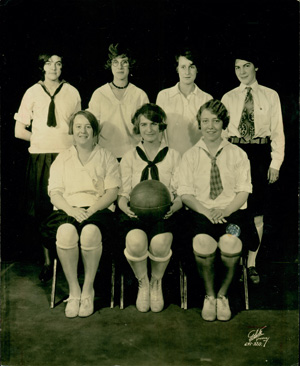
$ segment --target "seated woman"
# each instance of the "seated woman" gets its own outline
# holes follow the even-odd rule
[[[57,253],[69,286],[69,296],[65,310],[66,317],[71,318],[78,316],[86,317],[92,314],[94,310],[94,281],[102,252],[102,242],[106,240],[112,230],[114,202],[117,198],[118,188],[120,184],[119,164],[110,152],[100,147],[96,142],[99,131],[99,125],[94,115],[87,111],[79,111],[72,118],[70,124],[70,134],[73,134],[74,146],[59,154],[57,158],[51,167],[48,190],[52,203],[56,208],[42,225],[41,230],[43,236],[50,242],[54,243],[56,237],[56,245]],[[85,274],[82,291],[79,284],[77,273],[79,254],[78,241],[80,245]]]
[[[223,104],[215,98],[203,104],[198,112],[197,117],[202,136],[198,143],[184,154],[179,168],[179,184],[178,193],[181,197],[184,204],[189,208],[188,212],[189,234],[193,239],[193,250],[199,273],[203,279],[206,292],[202,314],[203,319],[208,321],[219,320],[226,321],[230,319],[231,313],[227,296],[228,290],[233,278],[242,250],[242,244],[250,246],[258,246],[258,236],[254,237],[256,231],[254,225],[247,222],[247,212],[246,208],[248,195],[252,192],[252,188],[250,172],[250,164],[246,154],[242,149],[222,138],[222,130],[227,127],[229,120],[228,112]],[[216,291],[214,284],[214,265],[217,248],[219,248],[221,260],[225,268],[225,274],[220,288]],[[238,231],[235,236],[228,233],[229,224],[233,224]]]
[[[119,206],[122,211],[120,219],[121,235],[125,242],[124,254],[139,283],[139,289],[136,304],[137,309],[142,312],[147,312],[150,307],[153,312],[160,312],[164,306],[164,301],[162,291],[162,278],[172,254],[171,248],[175,223],[174,213],[183,206],[180,197],[176,196],[176,183],[177,171],[180,160],[180,154],[176,151],[167,147],[164,141],[161,142],[162,134],[166,127],[166,115],[160,107],[154,104],[146,104],[137,110],[132,119],[134,127],[134,133],[141,136],[142,140],[137,147],[125,154],[120,163],[122,184],[119,194],[118,201]],[[153,179],[160,180],[170,191],[172,198],[172,205],[164,218],[153,222],[138,219],[129,206],[130,194],[133,188],[142,180]],[[147,260],[148,256],[151,263],[151,278],[150,285],[147,270]]]

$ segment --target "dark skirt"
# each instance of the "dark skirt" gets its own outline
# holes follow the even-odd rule
[[[174,235],[176,230],[178,213],[174,213],[170,218],[166,219],[161,219],[157,221],[150,221],[142,220],[135,218],[131,218],[123,212],[119,212],[118,217],[119,244],[119,247],[125,248],[125,240],[126,236],[131,230],[135,229],[139,229],[144,231],[147,235],[149,244],[153,237],[159,234],[164,233],[170,232]]]
[[[198,234],[206,234],[211,236],[218,242],[220,237],[226,233],[226,229],[229,224],[234,224],[240,226],[240,233],[239,237],[242,242],[244,251],[248,250],[255,251],[258,247],[259,243],[259,239],[255,225],[251,215],[248,210],[238,210],[228,217],[226,217],[227,223],[217,224],[213,224],[207,217],[192,210],[187,210],[187,218],[186,222],[187,226],[187,231],[191,245],[192,245],[192,239]]]
[[[40,233],[43,239],[43,243],[46,248],[51,249],[55,248],[56,240],[56,234],[60,225],[68,223],[73,225],[76,227],[79,236],[84,226],[89,224],[93,224],[97,226],[101,232],[102,236],[102,240],[103,246],[111,244],[110,243],[114,238],[113,234],[116,230],[116,227],[113,212],[108,209],[103,209],[105,210],[98,211],[92,215],[87,219],[80,223],[73,217],[69,216],[62,210],[56,210],[51,213],[48,218],[41,223],[40,228]],[[110,245],[113,247],[113,244]]]
[[[254,216],[264,215],[268,204],[268,200],[270,196],[270,184],[268,184],[267,176],[269,167],[271,162],[271,147],[269,143],[267,144],[235,144],[247,153],[250,162],[251,168],[251,177],[253,188],[253,192],[249,195],[248,202],[248,209],[251,213],[253,217]]]
[[[22,201],[22,212],[34,218],[39,223],[47,217],[53,210],[53,206],[48,195],[48,188],[49,174],[51,165],[57,156],[57,153],[50,153],[46,154],[30,154],[27,165],[24,190],[25,189]]]

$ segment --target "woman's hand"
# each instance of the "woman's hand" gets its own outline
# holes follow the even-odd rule
[[[226,213],[224,209],[211,209],[210,212],[210,218],[211,222],[215,224],[220,223],[225,223],[228,221],[224,218],[227,217]]]
[[[173,208],[174,205],[173,204],[170,208],[170,209],[165,215],[163,218],[166,219],[170,218],[174,213],[175,212]]]
[[[78,207],[71,207],[70,210],[68,210],[67,214],[73,217],[80,223],[87,219],[91,215],[86,209]]]
[[[268,171],[268,173],[267,178],[269,183],[271,184],[276,182],[279,178],[279,170],[275,169],[270,167]]]
[[[178,195],[173,202],[173,204],[171,206],[169,211],[165,214],[164,219],[167,219],[171,217],[174,213],[182,208],[182,201],[180,197]]]
[[[138,216],[131,210],[129,206],[127,206],[127,208],[122,211],[131,218],[138,218]]]

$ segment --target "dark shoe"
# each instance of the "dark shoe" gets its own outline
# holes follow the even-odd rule
[[[248,268],[248,273],[249,277],[251,280],[253,284],[258,284],[260,282],[260,278],[258,273],[257,272],[255,267],[253,266],[252,266]]]
[[[53,275],[53,270],[52,265],[44,265],[41,272],[40,271],[39,277],[40,281],[44,283],[52,279]]]

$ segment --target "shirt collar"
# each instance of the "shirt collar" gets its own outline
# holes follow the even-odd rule
[[[209,152],[207,147],[204,141],[204,137],[202,136],[195,146],[196,146],[207,151],[208,152]],[[222,138],[222,140],[218,148],[218,151],[222,148],[229,144],[230,144],[227,139]]]
[[[258,87],[258,83],[257,80],[252,84],[250,85],[251,89],[252,87],[252,90],[256,91]],[[239,87],[240,91],[243,92],[245,91],[247,87],[250,87],[247,85],[246,85],[242,83],[241,83]]]
[[[160,146],[158,150],[158,152],[162,150],[164,148],[168,146],[165,141],[165,139],[162,139]],[[142,141],[136,146],[139,146],[142,150],[146,152],[144,148],[144,143],[143,145]]]
[[[179,88],[179,81],[175,86],[171,88],[170,93],[170,97],[173,97],[179,94],[180,95],[184,95],[181,92]],[[199,93],[200,89],[198,88],[196,84],[194,84],[195,86],[194,90],[188,95],[192,94],[197,95]]]

